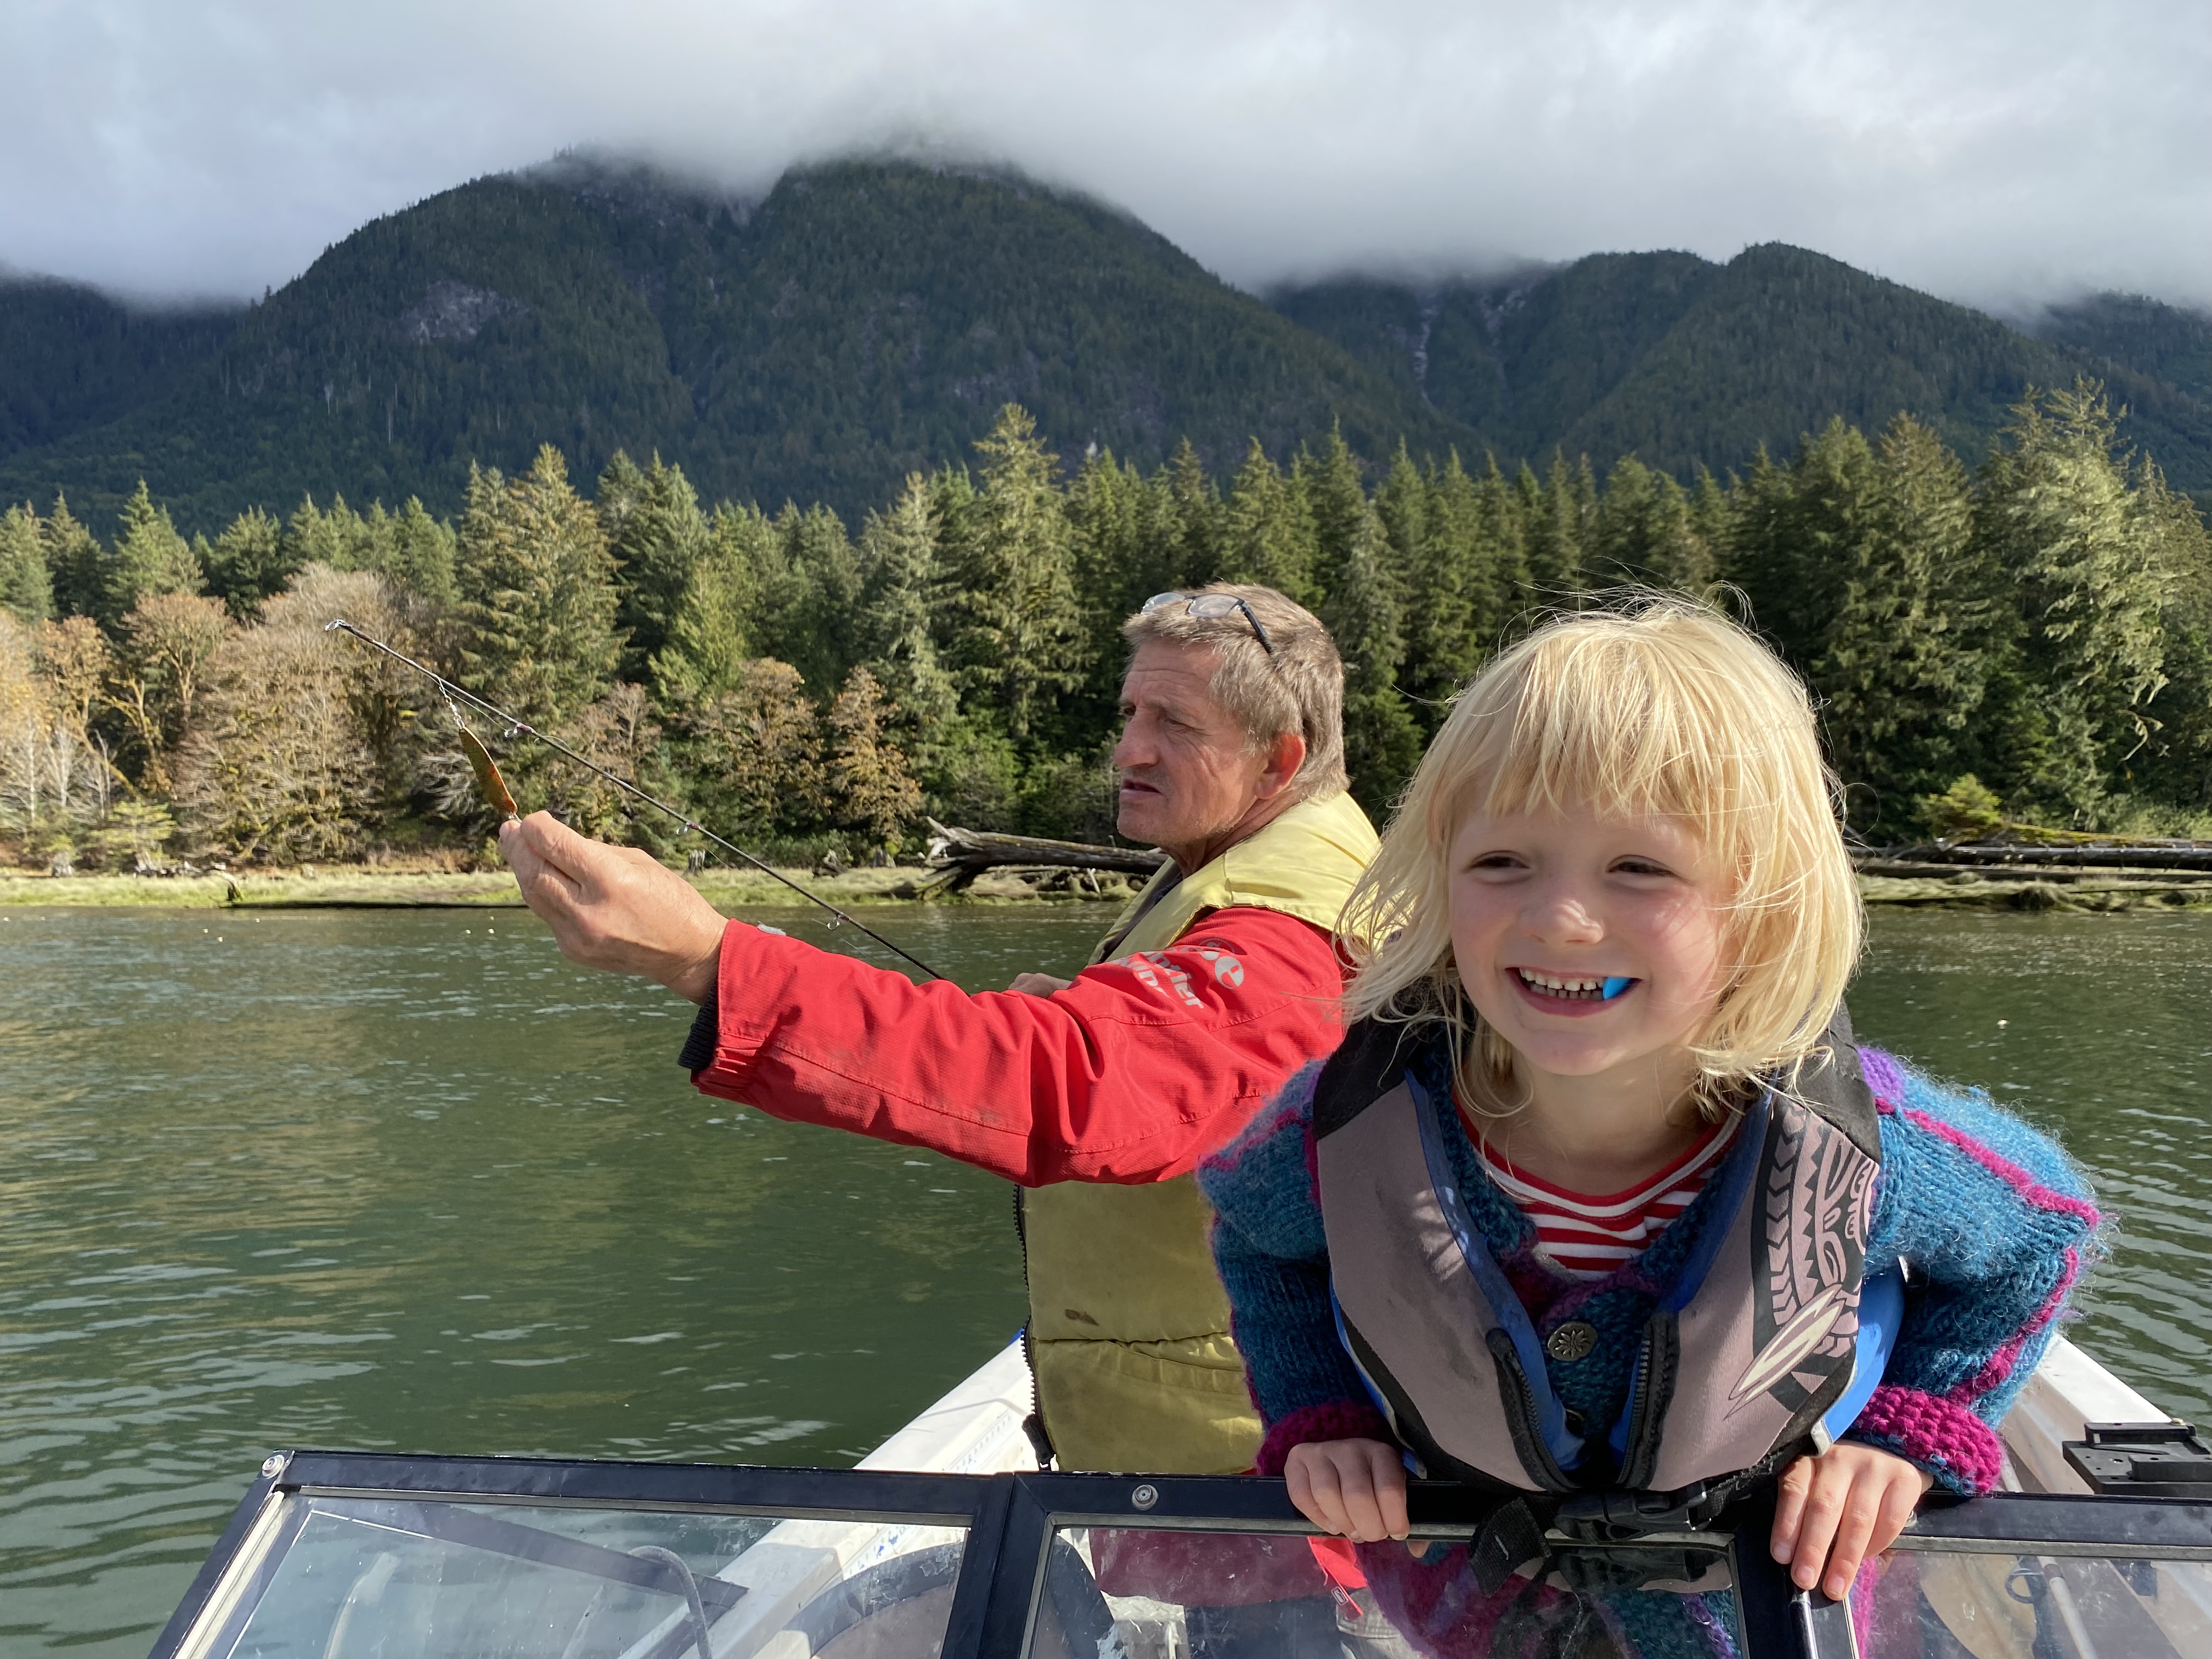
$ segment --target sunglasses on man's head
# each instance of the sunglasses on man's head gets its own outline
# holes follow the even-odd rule
[[[1248,602],[1237,596],[1221,593],[1191,594],[1181,592],[1169,592],[1157,594],[1145,601],[1139,611],[1149,614],[1180,602],[1187,605],[1188,615],[1203,619],[1222,619],[1241,612],[1257,640],[1271,657],[1276,653],[1271,637]]]

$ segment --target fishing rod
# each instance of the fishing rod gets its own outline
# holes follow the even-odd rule
[[[788,888],[830,915],[831,927],[848,924],[934,981],[944,976],[847,912],[793,881],[756,855],[700,824],[676,806],[656,797],[521,720],[340,617],[325,623],[325,631],[343,631],[435,684],[453,710],[466,750],[475,736],[460,719],[456,700],[468,703],[505,726],[508,736],[526,735],[682,824],[684,830],[700,836]],[[488,789],[486,796],[511,816],[519,816],[501,782],[495,795]],[[477,772],[483,781],[490,759],[487,753]],[[482,746],[477,741],[468,752],[473,767]],[[490,769],[490,782],[499,782],[495,769]]]

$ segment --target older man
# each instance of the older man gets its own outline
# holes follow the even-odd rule
[[[649,975],[702,1006],[684,1057],[698,1087],[776,1115],[933,1149],[1018,1182],[1031,1310],[1029,1335],[1042,1431],[1063,1468],[1228,1474],[1249,1468],[1260,1437],[1206,1243],[1206,1212],[1188,1175],[1200,1158],[1232,1138],[1292,1072],[1335,1045],[1342,968],[1331,931],[1343,902],[1377,845],[1372,826],[1344,791],[1341,665],[1328,633],[1310,614],[1271,588],[1219,586],[1156,598],[1123,627],[1132,653],[1121,695],[1119,830],[1170,855],[1073,981],[1024,974],[1007,993],[967,994],[945,982],[923,984],[717,915],[690,886],[642,853],[585,841],[542,813],[501,832],[526,897],[574,961]]]

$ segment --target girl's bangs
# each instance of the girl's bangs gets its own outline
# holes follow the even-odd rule
[[[1692,823],[1709,842],[1733,840],[1730,828],[1771,792],[1758,786],[1756,757],[1739,752],[1745,733],[1740,683],[1623,630],[1608,635],[1568,632],[1537,641],[1514,669],[1469,691],[1480,703],[1466,710],[1468,746],[1451,769],[1463,782],[1444,805],[1452,828],[1471,810],[1493,816],[1594,811],[1603,817],[1662,816]]]

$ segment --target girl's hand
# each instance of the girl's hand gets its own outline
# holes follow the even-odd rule
[[[1370,1438],[1302,1443],[1290,1449],[1284,1474],[1292,1502],[1307,1518],[1325,1530],[1361,1542],[1376,1542],[1385,1538],[1405,1539],[1408,1533],[1406,1475],[1398,1449]]]
[[[1802,1457],[1782,1475],[1771,1548],[1774,1559],[1790,1566],[1793,1583],[1808,1590],[1817,1583],[1832,1601],[1844,1600],[1866,1556],[1878,1554],[1893,1541],[1922,1495],[1932,1486],[1932,1476],[1903,1459],[1872,1447],[1845,1441],[1820,1455]]]

